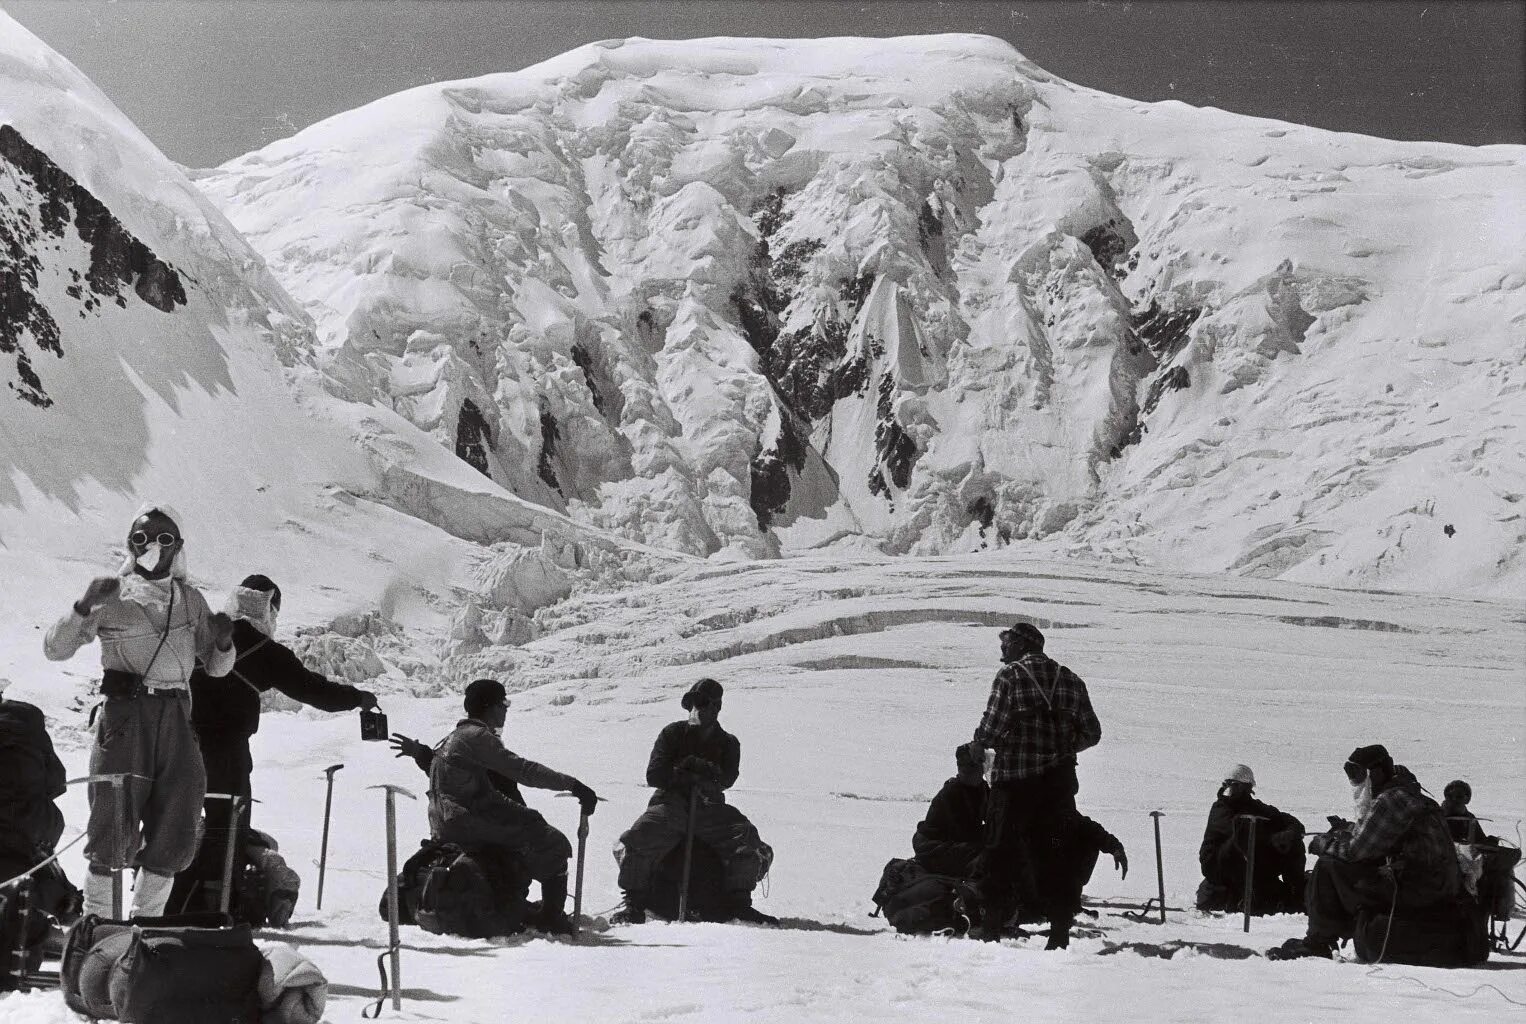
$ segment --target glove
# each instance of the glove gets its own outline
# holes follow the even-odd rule
[[[394,732],[389,742],[394,749],[396,757],[408,757],[416,760],[421,756],[429,754],[432,750],[424,743]]]
[[[215,648],[221,651],[225,651],[233,647],[234,622],[225,612],[212,612],[208,618],[208,626]]]
[[[720,777],[720,768],[712,762],[694,755],[689,755],[681,760],[676,767],[677,771],[691,775],[696,780],[702,782],[717,782]]]
[[[120,589],[120,578],[113,576],[95,577],[90,583],[81,599],[75,603],[75,611],[83,616],[90,614],[94,609],[116,599]]]
[[[379,709],[379,703],[375,695],[369,691],[359,690],[357,695],[360,701],[359,708],[366,710]]]
[[[1291,852],[1300,845],[1301,836],[1294,829],[1288,829],[1271,835],[1270,844],[1274,850],[1286,854]]]
[[[1116,867],[1121,873],[1121,879],[1126,879],[1128,868],[1128,860],[1124,848],[1120,845],[1116,851],[1112,854]]]
[[[579,801],[581,812],[584,816],[590,816],[595,812],[598,798],[595,792],[589,787],[580,781],[575,780],[569,792]]]
[[[1354,823],[1339,816],[1331,815],[1326,818],[1332,830],[1348,832],[1354,831]]]

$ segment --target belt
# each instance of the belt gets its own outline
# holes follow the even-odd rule
[[[166,698],[173,697],[189,697],[189,688],[172,686],[158,687],[146,684],[142,687],[141,695]]]

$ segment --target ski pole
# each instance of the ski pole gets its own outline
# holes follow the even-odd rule
[[[686,827],[683,866],[682,870],[679,895],[678,920],[683,923],[687,919],[688,899],[692,861],[692,857],[698,799],[698,788],[690,786],[689,813]]]
[[[1164,884],[1160,822],[1163,812],[1156,810],[1149,813],[1154,823],[1154,836],[1157,867],[1157,876],[1159,897],[1160,919],[1161,924],[1166,924],[1166,904]]]
[[[1243,931],[1247,934],[1250,930],[1250,920],[1252,909],[1256,844],[1256,826],[1257,818],[1254,814],[1239,815],[1238,820],[1248,821],[1248,840],[1244,881],[1243,916]]]
[[[580,818],[577,834],[578,841],[574,896],[574,910],[572,926],[572,941],[577,942],[580,924],[584,875],[584,858],[587,838],[589,833],[589,814],[580,812]]]
[[[390,784],[366,787],[370,789],[381,789],[386,791],[386,810],[388,885],[389,947],[391,963],[391,994],[394,1010],[401,1010],[399,899],[397,880],[397,861],[395,795],[399,793],[411,799],[417,799],[412,793],[402,787]]]
[[[336,764],[324,769],[327,780],[327,787],[319,864],[319,875],[316,899],[316,909],[321,910],[326,868],[326,856],[328,843],[334,776],[337,771],[343,768],[344,764]]]

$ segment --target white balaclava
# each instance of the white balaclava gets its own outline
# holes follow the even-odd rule
[[[1358,825],[1364,823],[1371,810],[1373,799],[1370,771],[1360,784],[1352,785],[1353,811],[1355,820]]]
[[[182,516],[170,505],[163,503],[148,503],[139,508],[132,518],[132,523],[154,511],[158,511],[174,523],[182,539],[182,543],[175,555],[170,570],[171,577],[184,581],[189,577],[184,546],[185,535]],[[141,557],[133,555],[129,548],[118,570],[118,575],[125,577],[133,574],[136,565],[143,562],[145,570],[152,572],[158,567],[161,548],[157,543],[151,543]]]
[[[224,609],[230,618],[246,620],[266,637],[273,637],[276,627],[277,611],[273,604],[273,592],[240,586],[236,586],[230,593]]]

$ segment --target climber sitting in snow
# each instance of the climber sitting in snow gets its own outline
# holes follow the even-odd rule
[[[1252,914],[1299,913],[1303,908],[1305,850],[1303,844],[1304,826],[1296,817],[1254,798],[1255,778],[1248,765],[1235,765],[1224,779],[1210,812],[1198,855],[1204,879],[1197,890],[1196,907],[1204,911],[1240,910],[1244,906],[1246,866],[1251,834],[1249,817],[1255,818],[1255,836]]]
[[[225,678],[212,678],[200,667],[190,676],[192,722],[205,767],[208,793],[244,797],[238,830],[256,850],[269,851],[271,841],[251,842],[250,807],[252,764],[250,741],[260,726],[262,693],[273,689],[294,700],[329,713],[377,707],[377,698],[370,692],[330,680],[306,668],[295,652],[273,638],[282,602],[281,589],[264,574],[247,576],[230,594],[225,608],[234,625],[235,662]],[[196,863],[177,877],[168,907],[175,912],[217,908],[230,824],[230,800],[210,796],[205,803],[205,830]],[[271,923],[284,927],[297,894],[290,892],[290,900],[277,901]],[[233,878],[243,877],[243,849],[236,849]],[[230,899],[230,905],[238,915],[237,901]],[[255,860],[270,860],[264,851]]]
[[[433,839],[467,849],[496,848],[516,855],[542,887],[540,916],[529,923],[543,931],[569,935],[574,927],[565,912],[571,846],[566,836],[548,824],[542,815],[525,804],[518,785],[569,792],[578,800],[584,815],[594,814],[598,798],[593,790],[578,780],[507,750],[500,738],[509,706],[504,686],[494,679],[477,679],[467,686],[463,703],[467,717],[457,723],[455,730],[433,749],[400,734],[391,740],[399,756],[411,756],[430,777],[428,813]]]
[[[613,919],[622,923],[641,923],[652,906],[650,889],[660,860],[685,843],[691,806],[694,810],[692,833],[696,844],[703,844],[719,858],[724,870],[722,904],[717,910],[718,919],[773,924],[778,920],[753,908],[751,893],[771,865],[772,851],[745,816],[725,799],[724,792],[739,778],[740,742],[718,724],[724,692],[720,682],[707,678],[697,681],[680,700],[689,717],[663,727],[653,747],[646,772],[647,783],[656,790],[647,809],[620,838],[615,850],[624,904]]]
[[[984,847],[984,807],[990,790],[983,777],[983,751],[972,742],[955,748],[957,775],[946,781],[929,806],[925,817],[918,825],[912,840],[915,859],[927,872],[959,878],[971,878]]]
[[[1357,822],[1354,826],[1332,819],[1333,831],[1313,838],[1309,849],[1319,857],[1310,878],[1307,899],[1308,925],[1306,936],[1292,939],[1267,954],[1277,960],[1304,957],[1332,958],[1337,941],[1355,936],[1359,911],[1404,912],[1399,916],[1418,920],[1417,911],[1427,911],[1455,901],[1463,884],[1457,854],[1440,807],[1422,792],[1420,784],[1405,766],[1395,764],[1385,747],[1373,744],[1355,749],[1343,767],[1352,786]]]

